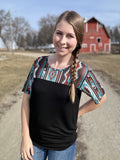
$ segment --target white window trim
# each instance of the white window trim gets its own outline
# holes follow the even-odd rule
[[[97,21],[97,26],[96,30],[98,33],[99,25]]]
[[[86,32],[88,32],[88,23],[86,23]]]

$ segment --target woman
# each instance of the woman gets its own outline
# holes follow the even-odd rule
[[[56,51],[54,55],[39,57],[35,60],[33,64],[24,86],[23,89],[24,94],[23,97],[21,114],[22,124],[22,134],[21,151],[21,155],[22,159],[29,160],[45,160],[48,155],[48,160],[73,160],[75,156],[76,150],[76,142],[77,134],[76,130],[77,118],[86,113],[95,109],[101,105],[105,101],[106,97],[104,90],[99,83],[96,78],[92,71],[89,70],[87,66],[78,60],[78,54],[82,44],[83,38],[84,28],[84,24],[83,20],[79,14],[73,11],[66,11],[60,15],[56,24],[53,36],[53,41]],[[82,90],[92,98],[82,106],[80,108],[79,105]]]

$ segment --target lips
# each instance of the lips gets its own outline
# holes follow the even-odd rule
[[[57,49],[61,51],[64,51],[68,49],[68,47],[65,47],[57,46]]]

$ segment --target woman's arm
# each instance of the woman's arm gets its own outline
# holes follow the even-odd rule
[[[21,125],[22,129],[21,127],[21,133],[23,139],[25,136],[29,136],[29,94],[25,94],[24,92],[22,103],[21,110]]]
[[[78,114],[78,118],[84,114],[97,108],[106,100],[106,95],[105,93],[101,100],[99,104],[95,104],[93,100],[92,99],[87,102],[80,107]]]
[[[28,159],[32,160],[31,154],[32,156],[33,154],[33,147],[29,132],[29,111],[30,113],[29,106],[29,94],[24,93],[22,102],[21,111],[21,133],[22,137],[21,148],[21,154],[23,154],[23,158],[27,160],[30,160]]]

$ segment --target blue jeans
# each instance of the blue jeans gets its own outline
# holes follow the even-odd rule
[[[76,152],[76,141],[75,143],[66,149],[61,151],[57,151],[48,149],[45,149],[39,146],[35,146],[35,145],[33,146],[34,152],[33,160],[46,160],[47,156],[48,158],[48,160],[74,160]],[[20,159],[22,160],[22,158]]]

